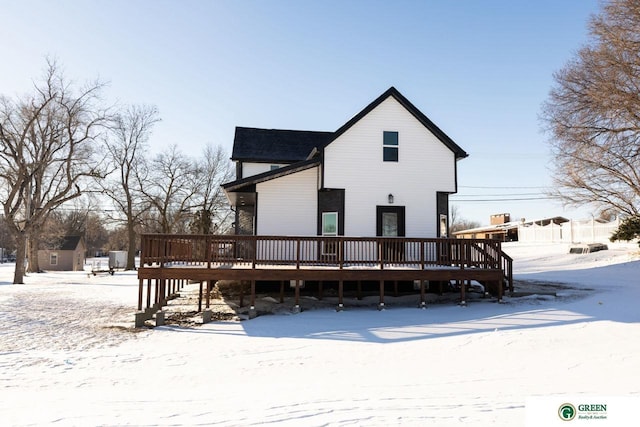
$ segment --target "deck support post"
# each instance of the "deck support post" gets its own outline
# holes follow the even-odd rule
[[[151,305],[151,293],[152,283],[152,279],[147,279],[147,299],[146,308],[149,308]]]
[[[425,309],[426,309],[425,289],[425,282],[424,280],[420,280],[420,308]]]
[[[397,298],[399,294],[398,293],[398,281],[396,280],[394,280],[394,296]]]
[[[244,283],[241,279],[241,281],[239,281],[239,307],[243,307],[244,305]]]
[[[280,292],[279,301],[281,304],[284,303],[284,295],[285,281],[280,280]]]
[[[157,302],[160,308],[167,304],[166,303],[167,283],[167,279],[161,279],[160,286],[159,298]]]
[[[464,280],[457,280],[456,282],[460,287],[460,305],[462,306],[466,306],[466,284]]]
[[[362,300],[362,285],[360,280],[358,280],[357,283],[357,292],[356,294],[357,300]]]
[[[384,310],[385,306],[384,297],[384,280],[380,280],[379,284],[380,292],[380,297],[378,306],[378,310],[380,311]]]
[[[202,308],[203,292],[203,281],[200,281],[199,284],[199,289],[198,308],[198,312],[202,312]]]
[[[321,279],[318,283],[318,299],[321,301],[323,298],[323,282]]]
[[[206,295],[206,303],[205,308],[208,309],[210,308],[210,298],[211,290],[213,286],[213,282],[214,281],[210,280],[207,282]]]
[[[497,282],[498,298],[498,303],[502,303],[503,301],[503,281],[501,280]]]
[[[251,289],[250,304],[251,308],[255,309],[255,305],[256,289],[256,282],[255,280],[251,280]]]
[[[295,306],[299,307],[300,291],[300,282],[299,280],[295,280],[295,298],[294,302]]]
[[[339,280],[338,285],[338,306],[339,310],[337,311],[342,311],[343,305],[343,288],[344,290],[343,281],[341,280]]]
[[[139,279],[138,301],[138,311],[142,311],[143,297],[144,279]]]

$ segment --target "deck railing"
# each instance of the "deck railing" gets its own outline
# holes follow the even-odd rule
[[[255,268],[280,266],[290,268],[318,267],[347,268],[416,268],[420,269],[442,267],[495,269],[503,270],[506,285],[512,289],[512,259],[502,251],[500,241],[489,239],[461,239],[441,238],[333,237],[315,236],[309,237],[271,236],[142,234],[141,266],[169,267],[178,265],[205,268]]]

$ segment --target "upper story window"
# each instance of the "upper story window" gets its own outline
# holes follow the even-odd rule
[[[383,160],[386,162],[398,162],[398,132],[390,131],[383,131]]]

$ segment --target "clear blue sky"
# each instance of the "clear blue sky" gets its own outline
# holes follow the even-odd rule
[[[598,0],[486,0],[358,1],[340,0],[306,1],[74,0],[0,0],[0,94],[12,96],[28,92],[45,67],[45,56],[56,57],[68,77],[81,81],[98,77],[110,83],[105,95],[122,103],[155,104],[162,118],[151,139],[154,152],[175,144],[189,154],[197,154],[205,144],[223,145],[230,154],[235,126],[334,131],[392,85],[400,91],[471,155],[458,163],[459,194],[450,198],[462,217],[486,224],[490,214],[508,212],[515,218],[535,219],[559,214],[577,219],[590,215],[588,209],[564,210],[560,204],[540,198],[544,187],[549,185],[549,150],[538,117],[551,85],[553,72],[561,68],[587,40],[587,19],[601,8]],[[534,198],[538,200],[473,202],[464,199]]]

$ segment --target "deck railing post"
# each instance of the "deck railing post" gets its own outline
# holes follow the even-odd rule
[[[211,263],[212,253],[211,253],[213,241],[212,242],[212,238],[209,234],[205,239],[205,246],[206,244],[205,251],[205,258],[207,262],[207,269],[211,269]]]
[[[299,238],[295,240],[296,246],[296,269],[298,269],[300,268],[301,248],[301,239]]]
[[[247,240],[249,241],[247,242],[251,244],[251,253],[248,255],[251,255],[252,265],[252,269],[255,269],[258,251],[258,237],[256,236],[251,236],[251,240]]]
[[[161,249],[159,255],[159,259],[160,257],[159,263],[161,268],[164,267],[164,262],[166,254],[166,245],[168,244],[166,240],[167,239],[163,239],[163,244],[161,245]]]

